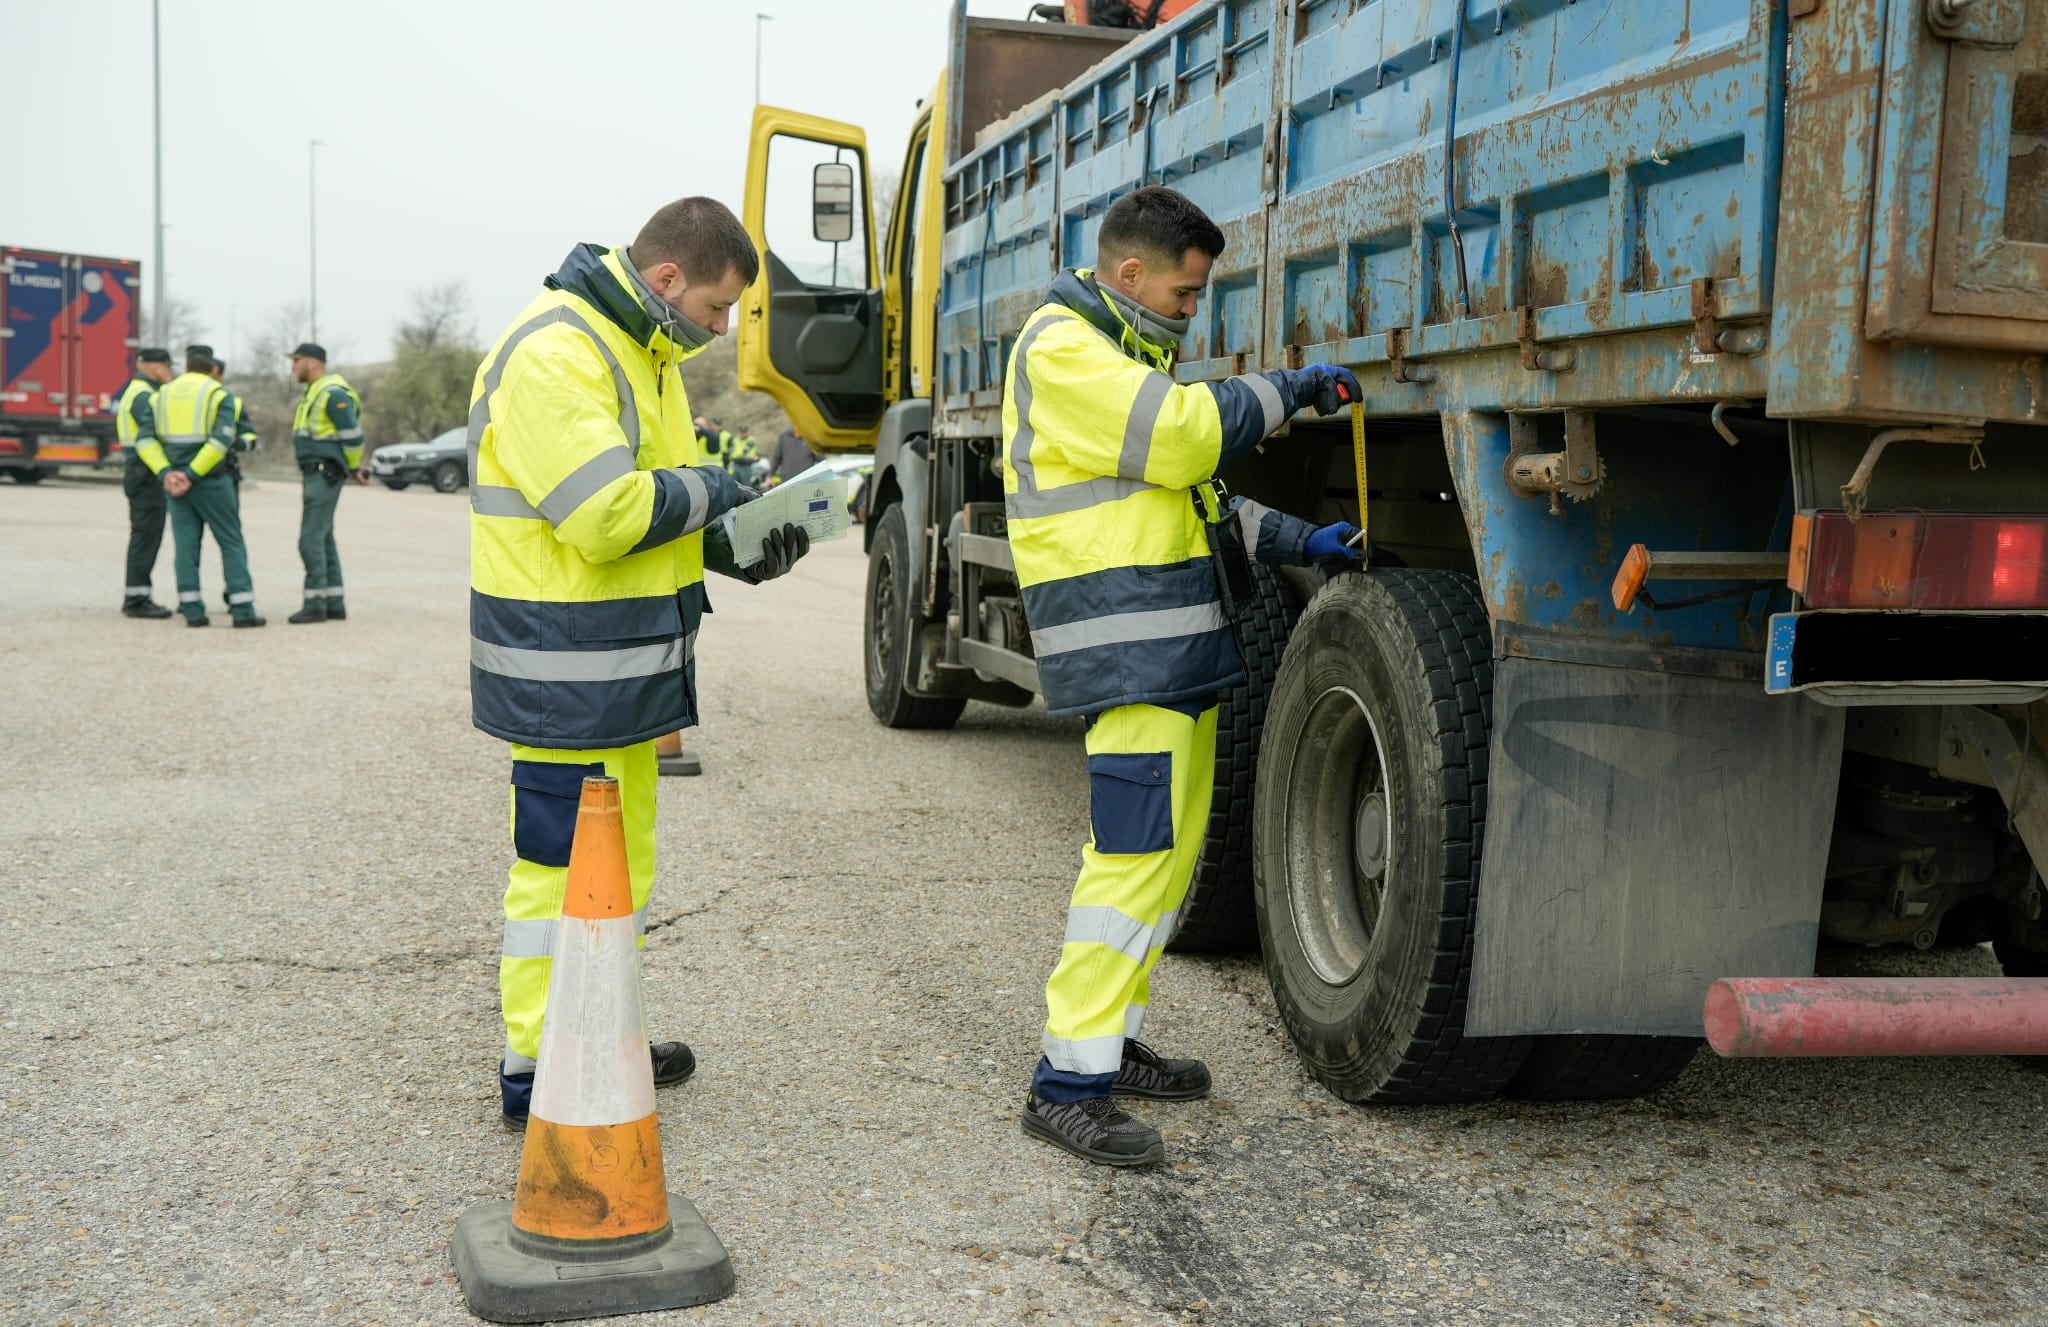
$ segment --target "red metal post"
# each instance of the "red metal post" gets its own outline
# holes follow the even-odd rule
[[[2048,979],[1974,978],[1723,978],[1711,984],[1705,1002],[1705,1029],[1710,1046],[1724,1057],[1792,1057],[2012,1055],[2048,1055]]]

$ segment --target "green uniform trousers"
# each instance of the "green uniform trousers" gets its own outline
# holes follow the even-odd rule
[[[655,858],[655,792],[659,774],[652,740],[622,748],[591,750],[544,749],[512,743],[511,826],[515,857],[503,903],[505,919],[500,969],[501,1006],[506,1029],[506,1073],[530,1072],[539,1047],[551,972],[551,945],[562,905],[582,783],[587,775],[608,775],[619,782],[626,851],[636,930],[643,929]]]
[[[167,500],[159,479],[140,461],[131,459],[124,464],[123,485],[129,508],[129,529],[124,600],[150,599],[153,593],[153,569],[159,555],[167,518]]]
[[[247,552],[240,523],[237,485],[226,475],[217,471],[195,480],[184,497],[167,498],[174,541],[174,562],[180,609],[189,621],[207,616],[201,585],[201,548],[205,531],[210,529],[220,546],[228,604],[236,621],[254,616],[253,589],[247,561]]]
[[[1034,1090],[1044,1099],[1067,1100],[1108,1093],[1120,1067],[1124,1039],[1138,1035],[1149,1007],[1149,977],[1173,931],[1204,842],[1213,793],[1217,713],[1213,706],[1195,715],[1148,705],[1131,705],[1101,712],[1086,734],[1092,833],[1072,896],[1061,955],[1046,987],[1048,1017]]]
[[[345,609],[342,570],[334,535],[335,514],[346,477],[330,481],[317,465],[302,472],[302,519],[299,540],[299,550],[304,568],[304,606],[309,608]]]

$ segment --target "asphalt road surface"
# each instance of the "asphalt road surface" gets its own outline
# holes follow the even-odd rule
[[[975,705],[951,734],[886,732],[865,713],[859,661],[863,557],[853,541],[821,547],[788,579],[760,589],[718,583],[700,646],[703,778],[665,781],[645,983],[653,1033],[692,1041],[703,1068],[660,1099],[668,1176],[695,1199],[731,1249],[740,1289],[728,1302],[661,1320],[742,1323],[1638,1324],[1959,1324],[2048,1321],[2041,1234],[2048,1193],[2048,1077],[2002,1060],[1734,1064],[1705,1055],[1666,1092],[1627,1105],[1362,1111],[1330,1098],[1296,1066],[1255,960],[1167,959],[1156,982],[1152,1041],[1209,1060],[1219,1087],[1208,1102],[1139,1107],[1167,1131],[1170,1164],[1144,1173],[1106,1173],[1023,1137],[1016,1124],[1086,816],[1079,723]],[[118,486],[65,480],[0,492],[0,1323],[463,1323],[447,1240],[467,1205],[510,1195],[520,1143],[497,1122],[495,970],[507,845],[506,751],[467,722],[464,499],[352,488],[340,508],[350,621],[294,628],[296,487],[267,481],[244,494],[263,632],[120,618],[125,509]],[[1989,971],[1986,953],[1939,954],[1921,970]],[[157,593],[172,600],[167,540]]]

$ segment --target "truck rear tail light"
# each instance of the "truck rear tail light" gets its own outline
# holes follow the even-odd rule
[[[21,439],[9,436],[0,436],[0,455],[24,455],[24,445]]]
[[[1854,521],[1836,510],[1795,516],[1789,584],[1815,609],[1982,610],[2034,610],[2048,607],[2048,515],[1885,512],[1871,512]]]

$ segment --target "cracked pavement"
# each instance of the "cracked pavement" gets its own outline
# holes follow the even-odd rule
[[[1728,1322],[1845,1326],[2048,1322],[2038,1233],[2048,1201],[2048,1077],[2000,1060],[1784,1063],[1700,1061],[1656,1098],[1606,1107],[1502,1103],[1434,1111],[1360,1111],[1328,1097],[1295,1064],[1254,959],[1166,961],[1149,1030],[1164,1049],[1207,1057],[1220,1087],[1209,1102],[1136,1108],[1167,1129],[1169,1165],[1146,1173],[1105,1173],[1022,1137],[1015,1123],[1086,815],[1079,724],[975,705],[952,734],[886,732],[865,713],[859,656],[863,558],[853,541],[820,547],[788,580],[757,589],[718,583],[700,648],[703,778],[665,781],[645,974],[652,1033],[691,1041],[701,1072],[659,1096],[667,1170],[728,1243],[740,1282],[732,1300],[658,1320],[716,1323],[1597,1324]],[[118,485],[61,480],[0,489],[0,759],[7,791],[0,830],[0,1323],[464,1323],[446,1242],[464,1207],[511,1193],[520,1143],[497,1124],[495,962],[507,841],[504,748],[467,725],[465,507],[460,497],[350,489],[339,515],[352,618],[316,632],[282,624],[295,602],[297,488],[271,480],[244,494],[263,632],[194,631],[117,616],[125,511]],[[1830,954],[1852,970],[1988,971],[1988,955],[1964,950],[1905,961]]]

